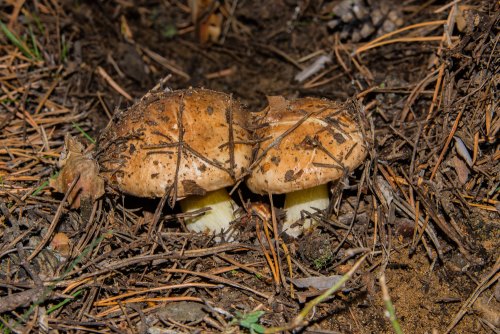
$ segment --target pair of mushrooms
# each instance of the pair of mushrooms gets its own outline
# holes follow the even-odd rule
[[[188,230],[199,232],[226,230],[234,219],[236,204],[232,201],[225,188],[234,185],[245,177],[248,188],[258,194],[286,194],[285,203],[286,217],[283,228],[285,233],[296,238],[311,221],[301,219],[301,211],[314,209],[325,210],[329,203],[327,183],[340,178],[363,162],[367,153],[362,134],[352,115],[352,105],[333,102],[325,99],[306,98],[289,101],[281,97],[268,97],[269,105],[251,120],[239,103],[227,94],[204,89],[188,89],[151,94],[116,117],[100,135],[95,158],[82,157],[81,148],[73,149],[73,160],[68,155],[56,185],[57,190],[66,191],[73,178],[63,176],[68,168],[75,170],[75,165],[84,166],[86,170],[100,168],[99,175],[113,187],[127,194],[142,197],[158,197],[169,196],[173,202],[179,200],[184,213],[208,207],[212,210],[186,221]],[[80,191],[81,196],[87,195],[94,199],[102,194],[102,180],[86,180],[85,174],[80,172],[80,178],[74,191]],[[89,184],[99,184],[89,190]],[[300,220],[303,224],[292,225]]]

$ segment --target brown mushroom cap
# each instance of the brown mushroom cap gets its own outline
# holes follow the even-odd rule
[[[252,173],[246,183],[253,192],[263,194],[268,192],[276,194],[285,193],[317,186],[340,178],[346,168],[352,170],[361,164],[367,154],[367,150],[363,142],[363,135],[352,115],[354,106],[347,103],[340,103],[318,98],[306,98],[288,101],[281,97],[269,97],[269,105],[264,109],[256,120],[257,126],[256,135],[266,140],[261,142],[257,152],[256,159],[252,166]]]
[[[227,94],[204,89],[189,89],[170,92],[152,94],[125,111],[103,131],[99,139],[98,158],[102,175],[113,186],[126,193],[142,197],[160,197],[170,190],[176,192],[176,198],[181,198],[192,194],[199,195],[231,185],[244,173],[250,162],[251,156],[251,147],[248,142],[250,136],[245,127],[245,116],[240,104]]]

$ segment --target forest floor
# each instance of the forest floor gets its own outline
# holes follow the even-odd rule
[[[0,326],[3,332],[164,333],[222,332],[383,333],[397,332],[397,323],[405,333],[499,333],[500,324],[500,177],[499,46],[500,8],[497,1],[383,1],[195,0],[131,1],[7,0],[0,3]],[[59,172],[58,162],[68,133],[79,139],[91,152],[100,132],[118,110],[125,110],[157,84],[164,88],[203,87],[228,93],[243,103],[250,114],[265,108],[268,96],[280,95],[290,99],[307,96],[357,101],[369,151],[367,161],[341,182],[331,184],[331,206],[314,229],[295,240],[268,232],[268,242],[259,242],[263,222],[251,207],[270,204],[268,196],[254,195],[242,184],[232,197],[243,208],[243,215],[234,223],[235,241],[219,243],[211,236],[186,232],[178,208],[162,207],[159,199],[137,199],[109,189],[88,211],[70,208],[64,195],[55,192],[48,184]],[[325,291],[314,288],[340,276],[349,280],[319,303],[313,299]],[[273,219],[283,204],[283,195],[273,196]],[[396,318],[392,324],[388,316],[387,296],[391,299]]]

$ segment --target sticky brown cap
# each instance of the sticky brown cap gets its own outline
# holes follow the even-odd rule
[[[126,193],[143,197],[161,197],[170,189],[177,192],[177,197],[183,197],[193,194],[199,195],[231,185],[244,173],[250,162],[251,156],[251,147],[248,143],[250,135],[245,128],[245,112],[237,101],[227,94],[203,89],[189,89],[163,93],[157,93],[139,102],[118,116],[116,120],[109,124],[100,137],[98,157],[102,175],[115,187]]]
[[[255,193],[264,194],[268,192],[278,194],[314,187],[340,178],[346,170],[352,170],[363,162],[367,154],[363,141],[363,135],[353,117],[354,105],[348,103],[344,104],[317,98],[306,98],[288,101],[281,97],[268,97],[269,104],[256,119],[256,136],[263,139],[258,149],[255,161],[252,165],[252,173],[247,182],[248,187]]]

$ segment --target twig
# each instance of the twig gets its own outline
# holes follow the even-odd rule
[[[59,205],[55,215],[45,235],[35,249],[28,258],[27,261],[31,261],[45,246],[47,242],[48,242],[56,227],[63,210],[65,204],[70,194],[80,178],[79,173],[74,179],[68,188],[62,200]]]
[[[222,277],[205,273],[198,272],[182,269],[166,269],[163,271],[170,273],[179,273],[186,274],[203,277],[211,280],[238,288],[244,290],[251,292],[256,295],[267,299],[270,298],[270,295],[256,290],[249,287]]]
[[[462,306],[454,318],[448,326],[444,334],[448,334],[458,323],[465,314],[467,310],[475,301],[482,292],[493,284],[500,279],[500,273],[497,272],[500,270],[500,258],[497,258],[496,262],[493,268],[481,281],[474,291],[467,300]]]
[[[277,333],[282,331],[295,329],[302,328],[307,325],[308,321],[304,319],[312,310],[316,306],[332,295],[334,293],[340,289],[354,274],[359,267],[364,261],[369,254],[365,254],[365,255],[361,257],[345,275],[336,283],[322,294],[314,299],[308,303],[306,305],[298,315],[293,319],[291,323],[282,327],[278,327],[266,329],[265,333]]]
[[[113,80],[101,66],[98,66],[97,69],[98,74],[116,91],[127,99],[127,100],[132,101],[133,99],[124,89]]]
[[[381,42],[367,46],[361,50],[360,49],[356,50],[355,54],[359,54],[368,50],[382,46],[391,44],[400,43],[426,42],[441,41],[443,37],[439,36],[430,36],[428,37],[407,37],[397,38],[386,41]]]
[[[155,52],[146,47],[139,46],[142,51],[148,56],[155,61],[173,73],[176,74],[186,80],[190,80],[190,76],[185,72],[180,69],[173,64],[168,61],[167,59]]]
[[[436,21],[424,22],[416,24],[401,28],[383,35],[367,43],[361,47],[356,50],[355,54],[358,54],[367,50],[373,45],[374,45],[385,39],[405,31],[422,27],[428,26],[445,24],[448,21],[444,20],[438,20]]]
[[[431,181],[434,177],[444,156],[447,151],[449,146],[458,127],[459,122],[467,104],[463,104],[463,106],[456,118],[451,130],[445,143],[437,161],[432,171],[429,181]]]

